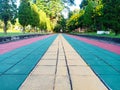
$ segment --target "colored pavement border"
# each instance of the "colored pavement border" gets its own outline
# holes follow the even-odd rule
[[[30,44],[39,40],[41,40],[49,37],[50,36],[52,35],[43,35],[45,36],[41,36],[27,39],[21,40],[15,42],[11,42],[2,44],[0,44],[0,54],[4,54],[4,53],[8,52],[17,48],[19,48],[26,45]]]
[[[57,36],[58,35],[51,35],[53,36],[49,36],[49,38],[45,38],[41,40],[41,37],[36,38],[35,37],[33,41],[37,41],[35,42],[31,42],[31,44],[28,44],[24,46],[18,48],[8,52],[1,55],[0,56],[0,90],[18,90],[18,89],[20,86],[24,81],[29,74],[38,62],[40,59],[44,54],[49,47]],[[17,41],[16,43],[18,44]],[[32,40],[31,38],[30,40]]]
[[[69,35],[72,37],[84,42],[97,46],[104,49],[108,50],[117,54],[120,54],[120,46],[113,44],[104,42],[100,42],[100,41],[86,38],[78,36],[73,35]]]
[[[99,44],[105,47],[106,47],[105,50],[103,47],[99,48],[101,47],[97,44],[96,46],[96,41],[93,41],[93,39],[91,44],[91,40],[85,39],[75,36],[68,35],[64,35],[64,37],[71,45],[83,59],[90,67],[96,74],[107,87],[112,90],[120,90],[120,54],[116,52],[115,54],[115,52],[111,52],[111,49],[107,50],[107,47],[110,48],[111,48],[113,47],[109,47],[113,45],[109,45],[105,43],[104,44],[100,42],[98,42],[102,44]],[[116,49],[120,49],[120,48],[116,48]]]
[[[104,85],[94,73],[90,68],[77,53],[63,37],[62,35],[58,35],[58,36],[52,44],[44,55],[34,69],[30,74],[23,84],[21,86],[19,89],[22,90],[107,90],[107,89]]]

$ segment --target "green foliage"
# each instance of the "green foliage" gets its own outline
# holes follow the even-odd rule
[[[54,29],[54,32],[60,32],[61,29],[62,31],[61,27],[62,29],[62,25],[61,24],[57,24]]]
[[[38,6],[39,12],[41,10],[45,12],[47,17],[48,18],[50,18],[46,20],[48,20],[47,25],[47,29],[49,26],[49,30],[51,26],[51,29],[55,29],[54,28],[57,23],[57,21],[61,11],[63,10],[64,6],[64,4],[60,1],[62,0],[55,0],[57,1],[53,0],[47,1],[40,0],[36,0],[36,5]],[[50,23],[49,21],[50,19]]]
[[[62,32],[66,32],[66,20],[62,15],[60,16],[59,17],[59,21],[58,19],[57,24],[54,29],[55,32],[61,32],[62,29]]]
[[[82,21],[84,13],[84,10],[82,10],[78,13],[74,14],[69,18],[71,19],[68,19],[67,24],[66,24],[68,29],[71,31],[78,28],[83,26],[83,21]]]
[[[93,0],[89,1],[88,0],[88,4],[85,9],[84,20],[84,24],[89,27],[94,26],[96,26],[96,24],[100,23],[96,21],[100,21],[99,17],[101,17],[102,13],[103,4],[102,3],[100,0],[98,1],[91,1]]]
[[[46,21],[47,29],[50,33],[54,28],[53,26],[54,26],[52,22],[51,23],[50,18],[46,18]]]
[[[91,26],[93,23],[94,14],[93,16],[93,10],[95,6],[95,2],[93,1],[89,1],[88,4],[85,9],[84,20],[85,27],[86,26],[88,27]]]
[[[46,20],[47,22],[46,18],[47,19],[46,13],[44,11],[40,10],[39,12],[40,18],[40,29],[42,30],[46,30],[47,26]]]
[[[15,4],[15,1],[11,0],[0,0],[0,21],[1,19],[4,23],[4,33],[7,33],[7,27],[8,21],[12,21],[10,22],[15,23],[15,21],[17,14],[17,8]]]
[[[36,5],[37,4],[31,4],[31,18],[30,25],[33,27],[38,27],[40,23],[40,21],[38,9]]]
[[[49,16],[52,20],[53,19],[57,18],[57,17],[59,14],[63,9],[63,5],[59,0],[57,1],[49,1],[48,6],[48,11],[46,12]]]
[[[22,0],[19,7],[18,18],[19,18],[19,22],[23,27],[23,33],[25,30],[25,26],[29,25],[31,21],[31,17],[32,19],[31,14],[31,8],[30,3],[26,0]]]
[[[119,16],[120,8],[120,0],[110,0],[109,2],[105,0],[103,0],[104,5],[103,12],[104,13],[103,18],[104,19],[103,23],[106,29],[107,28],[113,29],[113,30],[115,33],[116,36],[120,31],[120,21],[119,23],[120,19],[120,14]]]
[[[80,3],[80,8],[84,8],[88,5],[88,1],[90,0],[82,0],[81,5]]]
[[[3,21],[0,20],[0,29],[3,28],[4,24]]]

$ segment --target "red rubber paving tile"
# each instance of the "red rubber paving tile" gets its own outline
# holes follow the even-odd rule
[[[39,40],[41,40],[50,36],[52,35],[46,35],[44,36],[43,36],[32,38],[22,40],[14,42],[7,43],[3,44],[0,44],[0,54],[3,54],[10,51],[23,46],[30,44]]]
[[[120,54],[120,46],[108,43],[102,42],[96,41],[98,40],[93,40],[82,37],[72,35],[68,35],[70,36],[77,39],[81,41],[84,41],[85,42],[99,47],[110,51],[115,53]]]

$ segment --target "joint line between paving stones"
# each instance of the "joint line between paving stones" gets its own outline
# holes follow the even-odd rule
[[[17,55],[18,53],[18,52],[15,53],[7,57],[2,60],[1,61],[1,62],[14,55]],[[41,44],[41,45],[45,45],[43,44],[45,43]],[[28,48],[27,46],[26,50]],[[41,41],[43,40],[38,40]],[[35,43],[34,41],[33,43]],[[22,47],[24,47],[23,45]],[[21,48],[20,46],[19,48]],[[16,49],[18,49],[17,47]],[[20,49],[19,53],[20,51],[21,51]],[[46,38],[45,37],[45,39],[46,39]],[[25,44],[25,46],[26,46],[26,45]],[[15,49],[14,48],[14,50],[15,50]],[[2,55],[2,54],[1,53],[1,55]]]
[[[100,60],[102,61],[112,68],[119,73],[120,73],[120,71],[119,71],[116,69],[111,65],[98,56],[96,55],[92,52],[87,49],[88,48],[82,47],[83,48],[87,50],[89,52]],[[77,50],[73,47],[80,56],[82,57]],[[74,43],[76,43],[75,40]],[[68,35],[68,37],[69,37],[69,36]]]
[[[98,58],[98,59],[102,61],[112,68],[119,73],[120,73],[120,71],[115,68],[110,64],[108,63],[104,60],[92,52],[87,49],[88,48],[82,47],[91,53],[93,54],[91,55],[93,55]],[[80,53],[78,52],[77,52],[78,51],[74,48],[75,49],[78,54]],[[76,43],[75,40],[74,43]],[[81,54],[80,56],[82,57]],[[68,37],[69,37],[69,36],[68,35]],[[74,37],[74,39],[75,39],[75,38]],[[95,48],[95,50],[96,50],[96,49]]]
[[[25,58],[30,55],[31,55],[31,53],[39,48],[40,46],[39,47],[31,51],[28,55],[24,57],[13,65],[5,71],[2,73],[0,74],[2,75],[10,69],[19,63],[25,59],[23,58]],[[44,45],[45,41],[44,43],[41,44]],[[35,67],[37,65],[33,66]],[[38,62],[39,62],[39,61],[38,60]],[[36,62],[36,64],[37,64],[37,63]],[[34,69],[34,68],[33,68],[33,69]]]
[[[63,45],[62,39],[61,41],[63,50],[65,58],[66,68],[67,66],[68,75],[70,83],[70,86],[71,90],[73,90],[72,81],[69,68],[66,56],[65,49]]]
[[[102,81],[102,82],[106,87],[108,90],[111,90],[109,86],[104,82],[105,81],[101,79],[97,73],[90,67],[90,68],[98,78],[101,82]],[[108,65],[111,66],[109,64],[99,57],[92,52],[87,49],[88,48],[82,47],[84,48],[95,56],[104,62]],[[83,56],[80,55],[78,51],[73,47],[75,50],[80,56],[80,58],[81,56],[83,60],[85,61],[83,57]],[[86,62],[84,62],[88,64],[87,65],[89,64]],[[74,43],[76,43],[75,40]],[[68,37],[69,37],[69,36],[68,35]],[[66,40],[67,40],[67,39],[66,38]],[[113,69],[114,69],[114,68],[113,67]]]
[[[35,68],[37,64],[41,59],[41,57],[40,57],[37,63],[36,63],[31,71]],[[49,48],[51,44],[46,48],[48,49]],[[18,86],[20,87],[22,84],[22,83]],[[45,42],[41,44],[44,45],[44,43],[47,43]],[[42,56],[46,53],[44,52]],[[51,42],[54,42],[55,38],[54,40]],[[48,38],[48,40],[49,40],[49,39]],[[37,49],[38,49],[38,48],[37,47]],[[36,50],[36,49],[35,48],[35,50]],[[31,72],[30,71],[30,73],[31,73]],[[28,73],[28,75],[29,75],[29,74]]]
[[[57,69],[58,63],[59,51],[59,42],[58,40],[58,45],[57,56],[56,63],[55,74],[53,86],[53,90],[55,90],[55,86],[57,73]]]

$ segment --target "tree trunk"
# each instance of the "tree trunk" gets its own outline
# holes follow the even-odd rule
[[[119,35],[118,34],[118,30],[115,30],[115,36]]]
[[[25,34],[25,26],[23,26],[23,28],[22,33]]]
[[[4,34],[7,34],[7,21],[4,21],[4,28],[3,31],[4,29]]]

